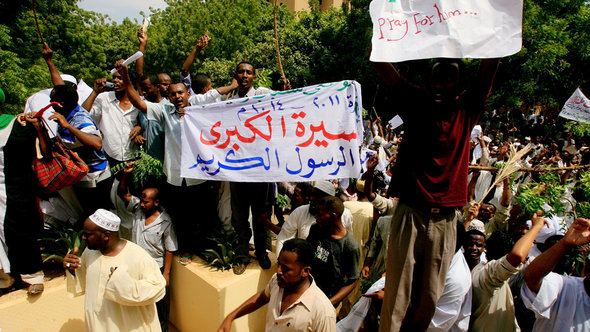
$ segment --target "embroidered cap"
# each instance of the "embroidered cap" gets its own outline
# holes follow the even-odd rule
[[[98,209],[95,213],[89,216],[90,220],[97,225],[102,228],[111,231],[118,231],[121,221],[119,217],[115,214],[111,212],[104,209]]]
[[[484,236],[486,235],[486,232],[485,227],[483,222],[477,219],[473,219],[475,220],[472,220],[467,230],[467,232],[474,231],[476,231],[480,233]]]

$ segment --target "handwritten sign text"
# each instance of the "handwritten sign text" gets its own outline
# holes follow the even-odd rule
[[[477,1],[455,0],[402,0],[394,2],[386,0],[372,0],[370,10],[373,23],[373,32],[371,61],[384,62],[396,62],[417,59],[440,57],[465,58],[486,58],[507,56],[518,52],[521,47],[523,0],[487,0]]]

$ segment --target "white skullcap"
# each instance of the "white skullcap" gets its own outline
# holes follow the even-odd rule
[[[334,185],[329,181],[323,180],[319,180],[315,182],[314,188],[315,188],[331,196],[335,196],[335,190]]]
[[[98,209],[95,213],[89,216],[90,220],[97,225],[102,228],[111,231],[118,231],[120,226],[121,220],[117,215],[111,212],[104,209]]]
[[[379,136],[375,136],[373,140],[374,143],[378,145],[382,145],[383,143],[383,138],[382,138]]]
[[[61,77],[64,82],[70,82],[74,84],[75,85],[77,85],[77,81],[75,77],[71,75],[65,74],[60,74]]]
[[[473,219],[470,223],[469,228],[468,226],[467,232],[472,231],[477,231],[481,233],[485,236],[486,232],[485,227],[483,222],[477,219]]]

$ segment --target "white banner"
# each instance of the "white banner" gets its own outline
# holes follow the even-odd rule
[[[186,114],[182,123],[182,143],[181,176],[190,178],[250,182],[306,181],[360,176],[361,165],[359,150],[363,137],[361,87],[356,81],[342,81],[248,98],[237,99],[213,104],[186,108]]]
[[[441,57],[450,58],[491,58],[508,56],[518,52],[522,45],[522,16],[523,0],[373,0],[370,5],[370,13],[373,24],[372,51],[370,60],[376,62],[397,62],[409,60]]]
[[[568,99],[559,115],[560,116],[567,119],[579,121],[581,122],[590,123],[590,100],[583,94],[578,87],[569,99]]]

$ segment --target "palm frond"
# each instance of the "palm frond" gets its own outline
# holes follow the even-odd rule
[[[532,147],[532,144],[529,144],[520,150],[518,152],[515,147],[511,143],[510,147],[510,151],[508,161],[504,165],[501,171],[497,175],[495,181],[491,185],[482,198],[479,202],[480,205],[485,198],[491,191],[494,188],[500,183],[501,183],[511,175],[516,172],[522,167],[520,162],[523,157],[528,154]]]

